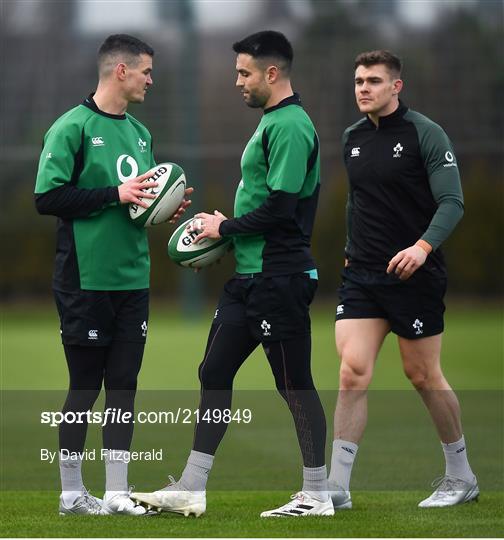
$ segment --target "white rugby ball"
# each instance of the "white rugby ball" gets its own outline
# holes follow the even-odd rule
[[[223,257],[232,248],[232,242],[230,238],[213,239],[205,238],[199,241],[197,244],[193,243],[194,238],[200,233],[197,231],[189,232],[185,229],[195,218],[193,217],[180,225],[171,236],[168,243],[168,255],[177,264],[185,267],[198,268],[203,268],[215,262]]]
[[[178,165],[174,163],[162,163],[152,168],[149,172],[153,172],[153,175],[144,182],[155,181],[159,184],[157,187],[145,189],[145,192],[158,195],[155,199],[145,198],[141,199],[149,206],[144,208],[136,204],[130,204],[129,209],[129,213],[132,220],[140,227],[148,227],[165,222],[171,218],[180,205],[183,199],[186,187],[186,178],[183,169]]]

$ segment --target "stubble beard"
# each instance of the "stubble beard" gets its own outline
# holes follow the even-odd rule
[[[245,100],[246,105],[250,108],[264,108],[265,105],[267,101],[266,97],[256,93],[253,93],[249,91],[248,98],[248,100]]]

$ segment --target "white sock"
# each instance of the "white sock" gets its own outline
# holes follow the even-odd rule
[[[105,450],[104,455],[105,459],[106,489],[105,498],[110,498],[119,493],[128,493],[128,466],[130,455],[129,451],[123,450]]]
[[[75,501],[83,492],[84,488],[81,471],[82,465],[82,459],[78,458],[71,458],[67,455],[63,456],[60,451],[59,456],[59,463],[62,492],[62,496],[65,506],[72,506]]]
[[[441,443],[445,457],[446,463],[445,475],[460,479],[467,481],[472,481],[474,477],[474,473],[472,471],[468,461],[464,436],[462,436],[460,440],[452,443]]]
[[[180,479],[178,483],[186,489],[190,491],[205,491],[209,473],[213,465],[214,457],[215,456],[197,451],[193,450],[190,453],[188,460]]]
[[[319,501],[324,502],[329,499],[329,495],[327,487],[327,470],[325,464],[324,466],[313,468],[303,467],[303,487],[302,491],[306,493],[311,497]]]
[[[358,445],[352,442],[339,439],[335,439],[333,442],[333,448],[331,462],[331,468],[328,480],[330,490],[334,490],[338,486],[344,490],[349,490],[350,480],[353,465],[358,449]]]

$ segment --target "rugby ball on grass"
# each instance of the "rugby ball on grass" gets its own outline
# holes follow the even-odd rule
[[[143,182],[155,181],[158,183],[158,187],[149,188],[142,191],[158,195],[153,199],[145,198],[141,199],[149,206],[144,208],[136,204],[130,204],[129,209],[129,213],[132,220],[140,227],[148,227],[168,221],[173,215],[179,207],[183,199],[186,187],[186,179],[183,169],[178,165],[174,163],[161,163],[150,170],[154,175]]]
[[[232,248],[232,241],[228,238],[215,239],[205,238],[196,244],[192,240],[199,234],[198,231],[188,232],[185,227],[194,220],[194,216],[180,225],[171,236],[168,243],[168,255],[177,264],[185,267],[196,268],[203,268],[215,262],[224,256]]]

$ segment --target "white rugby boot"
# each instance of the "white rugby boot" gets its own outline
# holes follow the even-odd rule
[[[446,507],[473,501],[477,501],[479,497],[479,487],[475,476],[471,482],[449,476],[444,476],[433,481],[432,486],[437,488],[430,496],[419,503],[418,506],[422,508]]]
[[[352,509],[352,503],[351,494],[349,490],[345,490],[340,486],[329,481],[328,483],[329,494],[332,500],[333,504],[335,510]]]
[[[323,502],[313,498],[305,492],[301,491],[291,496],[291,501],[281,507],[271,510],[262,512],[259,517],[296,517],[313,515],[314,516],[330,516],[334,515],[334,510],[331,498],[329,497],[327,501]]]
[[[59,504],[59,516],[70,515],[103,515],[104,513],[102,507],[102,500],[93,496],[85,489],[84,489],[80,496],[77,498],[71,506],[65,505],[62,494],[60,497]]]
[[[116,514],[136,516],[144,516],[153,514],[141,505],[137,504],[130,498],[131,490],[128,492],[107,492],[104,497],[103,504],[103,513],[109,515]]]
[[[187,517],[193,513],[197,518],[206,511],[206,491],[190,491],[184,488],[169,475],[170,484],[160,490],[146,493],[138,492],[134,492],[130,494],[131,499],[137,503],[145,506],[148,510],[153,509],[159,512],[172,512],[182,514]]]

